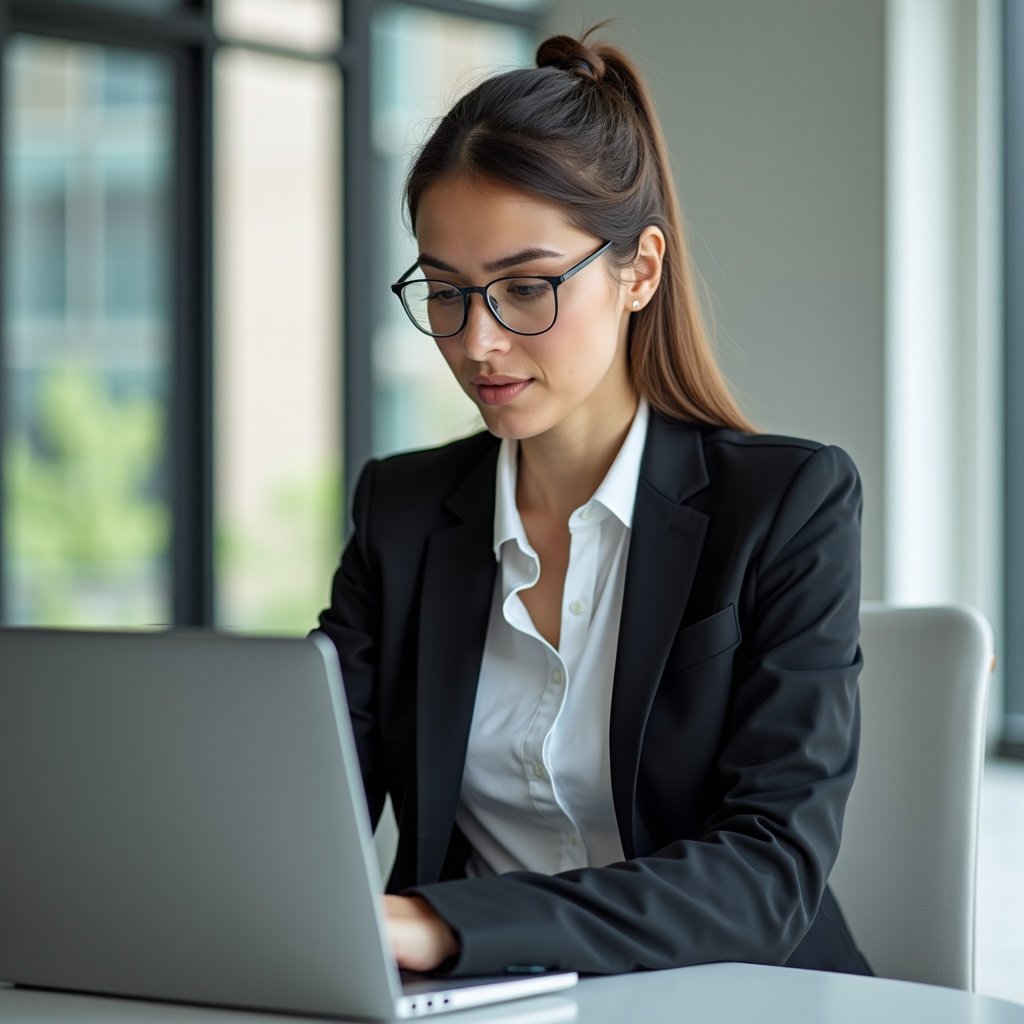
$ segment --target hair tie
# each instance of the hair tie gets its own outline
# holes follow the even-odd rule
[[[536,61],[538,68],[551,67],[581,76],[596,83],[602,82],[606,69],[605,61],[596,53],[579,41],[568,36],[562,35],[553,37],[542,43],[538,50]]]

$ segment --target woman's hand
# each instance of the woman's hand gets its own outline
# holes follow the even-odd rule
[[[454,934],[448,926],[422,898],[385,895],[383,901],[385,924],[393,954],[400,968],[422,971],[429,971],[457,953],[459,946]]]

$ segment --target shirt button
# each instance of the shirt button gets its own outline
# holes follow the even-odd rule
[[[564,678],[563,673],[560,669],[555,669],[552,673],[552,678],[553,682],[557,684],[561,684]]]
[[[580,512],[580,518],[583,520],[590,520],[592,513],[591,506],[585,506]]]
[[[580,845],[580,841],[577,835],[573,834],[570,837],[570,842],[573,847],[577,847]]]
[[[577,600],[573,600],[569,606],[570,612],[574,615],[580,615],[583,610],[583,606],[581,602]]]
[[[543,766],[540,762],[535,762],[533,766],[533,772],[536,777],[541,778],[545,777],[545,771]]]

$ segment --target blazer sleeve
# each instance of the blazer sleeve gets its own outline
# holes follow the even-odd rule
[[[853,463],[839,448],[821,448],[812,453],[794,474],[748,569],[754,596],[716,774],[721,799],[698,837],[681,839],[651,854],[603,867],[579,869],[550,876],[525,872],[423,885],[415,889],[454,929],[462,948],[448,971],[457,975],[494,972],[525,964],[595,973],[612,973],[726,960],[782,964],[812,923],[839,847],[843,810],[854,779],[859,732],[857,677],[859,671],[860,485]]]
[[[358,478],[353,501],[353,530],[333,579],[330,607],[319,616],[319,628],[334,644],[338,651],[351,720],[372,827],[376,827],[384,805],[386,786],[381,769],[380,739],[376,709],[376,681],[378,654],[375,637],[379,635],[380,603],[380,574],[375,569],[368,534],[376,460],[370,460]]]

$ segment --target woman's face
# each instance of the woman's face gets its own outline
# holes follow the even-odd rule
[[[628,322],[627,289],[611,275],[605,254],[558,287],[558,318],[550,331],[534,336],[518,335],[500,325],[485,307],[481,294],[472,295],[466,323],[459,334],[436,342],[459,384],[479,408],[487,428],[498,437],[526,439],[554,432],[568,440],[599,436],[609,429],[618,430],[631,416],[637,400],[628,380],[626,345]],[[603,241],[570,224],[558,207],[502,185],[454,176],[432,184],[423,192],[415,215],[422,273],[464,286],[481,285],[507,275],[560,275],[597,249]]]

